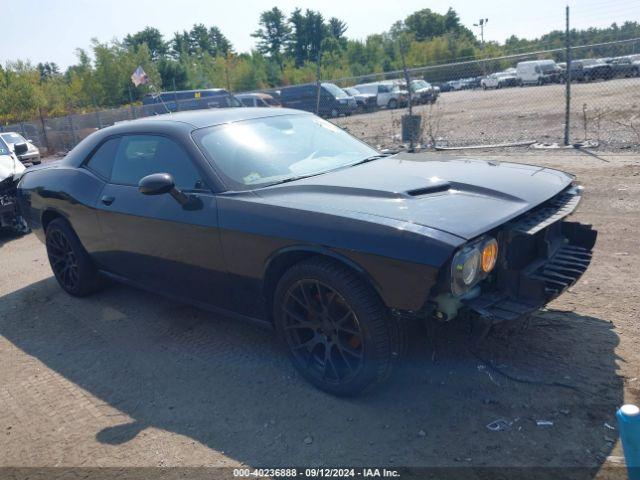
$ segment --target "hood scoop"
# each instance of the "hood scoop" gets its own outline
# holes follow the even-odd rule
[[[413,197],[417,197],[436,193],[440,193],[448,191],[451,187],[451,183],[445,180],[439,180],[432,181],[429,185],[422,187],[406,191],[406,194]]]

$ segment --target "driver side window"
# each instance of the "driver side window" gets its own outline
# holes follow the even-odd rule
[[[168,173],[172,175],[177,188],[184,190],[196,190],[206,188],[199,173],[182,147],[172,140],[166,137],[157,135],[128,135],[121,138],[115,156],[110,182],[118,184],[136,186],[143,177],[156,173]]]

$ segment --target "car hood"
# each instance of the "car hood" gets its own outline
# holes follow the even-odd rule
[[[263,189],[256,192],[266,202],[315,210],[330,211],[342,215],[352,213],[395,220],[440,230],[464,239],[471,239],[527,211],[549,199],[571,184],[573,177],[563,172],[547,168],[506,162],[477,160],[454,157],[445,158],[431,154],[399,154],[351,167]]]

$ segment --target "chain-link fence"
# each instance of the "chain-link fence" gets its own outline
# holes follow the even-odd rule
[[[640,149],[640,38],[555,49],[408,69],[278,88],[236,95],[245,106],[267,106],[275,101],[283,106],[316,112],[327,117],[356,136],[380,148],[396,148],[406,143],[407,137],[402,136],[402,118],[407,115],[409,104],[418,124],[414,140],[420,145],[442,148],[457,146],[519,144],[563,144],[567,133],[569,143],[587,142],[611,150]],[[18,131],[48,152],[66,151],[92,132],[120,121],[177,111],[231,106],[236,101],[228,96],[204,97],[205,91],[195,91],[180,100],[178,92],[167,92],[150,104],[125,107],[55,118],[45,118],[2,127],[3,131]]]
[[[411,86],[406,88],[405,72],[401,71],[356,78],[339,79],[333,82],[344,88],[374,81],[379,85],[392,82],[397,85],[396,90],[413,99],[413,114],[421,117],[419,142],[438,147],[530,143],[563,145],[565,138],[565,126],[568,119],[568,143],[581,143],[608,149],[640,149],[640,39],[570,47],[571,64],[567,69],[567,49],[558,49],[411,69],[407,72]],[[388,109],[376,113],[337,120],[339,124],[374,145],[394,146],[402,142],[400,133],[401,117],[408,112]],[[423,80],[436,87],[437,99],[424,90]]]

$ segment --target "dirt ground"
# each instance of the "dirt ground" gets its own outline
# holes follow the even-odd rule
[[[439,324],[431,330],[416,329],[408,358],[390,383],[369,395],[354,399],[338,399],[317,391],[297,375],[268,330],[212,314],[124,286],[115,286],[88,298],[71,298],[58,287],[48,266],[44,246],[32,235],[0,240],[0,467],[255,466],[523,467],[567,467],[580,478],[625,478],[614,410],[624,402],[640,403],[640,258],[638,254],[640,223],[640,156],[590,155],[575,152],[547,154],[523,152],[507,154],[480,152],[473,156],[551,166],[575,173],[587,191],[576,218],[600,230],[592,265],[581,281],[529,322],[496,330],[477,350],[468,348],[466,323]],[[505,430],[492,432],[486,425],[504,419]],[[551,426],[537,426],[538,419],[554,422]]]
[[[416,106],[414,113],[423,116],[423,142],[441,145],[469,145],[532,141],[549,143],[563,141],[565,117],[565,86],[558,84],[541,86],[485,90],[478,89],[442,93],[434,106]],[[640,78],[623,78],[614,80],[572,84],[570,128],[570,142],[576,142],[587,140],[595,141],[609,149],[637,149],[640,139]],[[407,113],[407,109],[397,109],[336,119],[336,123],[346,128],[356,136],[381,147],[392,148],[401,143],[399,138],[401,116]]]

